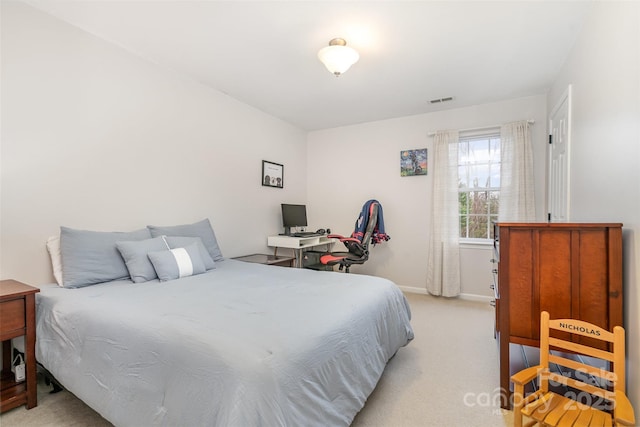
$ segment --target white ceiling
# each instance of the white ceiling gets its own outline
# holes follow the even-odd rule
[[[191,1],[181,0],[99,1],[24,0],[29,4],[163,66],[190,77],[303,129],[312,130],[411,115],[543,93],[549,88],[573,44],[591,1]],[[342,37],[360,53],[360,61],[339,78],[331,75],[317,59],[317,51],[335,37]],[[454,96],[453,102],[431,105],[431,99]]]

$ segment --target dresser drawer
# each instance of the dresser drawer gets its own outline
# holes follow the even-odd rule
[[[25,328],[25,302],[24,298],[14,299],[15,300],[4,301],[0,303],[0,334],[3,335],[7,333]]]

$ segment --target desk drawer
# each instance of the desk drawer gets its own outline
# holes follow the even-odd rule
[[[4,334],[13,331],[25,328],[25,301],[23,297],[19,299],[5,301],[0,303],[0,334]]]

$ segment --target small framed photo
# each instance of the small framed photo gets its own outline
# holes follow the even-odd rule
[[[400,153],[400,168],[401,176],[405,177],[406,176],[427,175],[427,148],[422,149],[416,149],[402,150]]]
[[[283,180],[283,165],[281,164],[263,160],[262,163],[262,185],[270,187],[283,188],[284,181]]]

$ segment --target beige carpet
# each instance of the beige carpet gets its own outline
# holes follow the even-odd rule
[[[486,303],[432,297],[424,295],[407,294],[412,310],[412,323],[416,337],[408,346],[401,349],[389,363],[377,387],[369,398],[366,405],[353,422],[353,427],[409,427],[436,426],[440,427],[477,426],[495,427],[512,425],[513,413],[499,409],[498,392],[498,348],[492,334],[494,310]],[[0,415],[0,426],[110,426],[110,424],[67,391],[48,395],[49,388],[40,383],[37,407],[27,411],[23,406]]]

